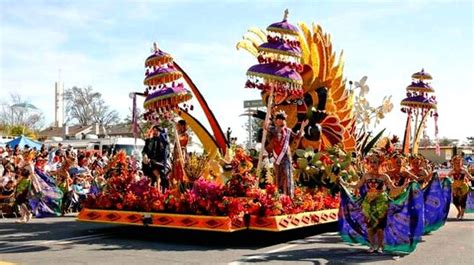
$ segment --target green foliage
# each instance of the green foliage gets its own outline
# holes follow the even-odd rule
[[[474,137],[467,137],[468,145],[470,146],[474,146]]]
[[[385,130],[386,129],[383,129],[372,139],[371,140],[367,145],[363,147],[362,152],[362,156],[365,157],[370,151],[374,146],[382,135]]]
[[[346,180],[356,178],[356,172],[352,167],[352,153],[346,153],[337,145],[324,151],[315,153],[310,147],[304,150],[300,149],[296,150],[297,160],[297,173],[300,183],[311,188],[322,187],[328,188],[333,195],[339,191],[339,178],[341,177]]]
[[[440,146],[451,146],[455,144],[456,142],[455,140],[444,137],[439,141]]]
[[[365,157],[372,149],[378,141],[383,134],[385,130],[385,128],[378,133],[375,137],[371,138],[371,134],[370,132],[366,133],[362,133],[357,140],[358,144],[356,148],[357,152],[360,156]]]
[[[15,125],[13,126],[8,126],[4,127],[4,132],[6,135],[17,136],[23,135],[33,139],[36,139],[37,136],[35,132],[28,127],[23,125]]]

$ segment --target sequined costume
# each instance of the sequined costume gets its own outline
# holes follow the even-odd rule
[[[184,168],[185,161],[187,160],[187,146],[189,141],[189,137],[187,133],[184,132],[179,134],[179,141],[181,149],[180,151],[181,151],[182,156],[180,156],[179,152],[178,147],[179,146],[175,145],[173,153],[173,166],[170,175],[170,179],[171,181],[182,182],[188,179],[187,178]],[[184,161],[181,160],[182,157]]]
[[[361,190],[361,197],[357,198],[351,195],[344,186],[341,191],[341,201],[339,211],[339,218],[338,222],[341,238],[345,241],[351,243],[357,243],[369,245],[368,236],[368,226],[377,229],[383,228],[384,240],[384,251],[395,252],[409,253],[415,250],[417,243],[421,241],[421,237],[423,233],[423,194],[418,184],[412,182],[406,190],[399,195],[395,200],[390,199],[385,191],[380,192],[380,188],[384,186],[378,179],[370,180]]]
[[[452,174],[453,180],[452,190],[453,192],[453,203],[454,205],[462,208],[466,208],[466,203],[468,194],[470,190],[469,186],[466,181],[466,176],[465,172],[455,172]]]
[[[297,136],[288,127],[284,127],[273,126],[269,128],[269,140],[273,150],[274,168],[274,174],[278,188],[291,197],[293,197],[294,193],[293,171],[291,159],[290,147],[290,143],[291,137]]]

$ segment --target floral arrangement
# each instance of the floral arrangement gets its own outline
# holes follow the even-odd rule
[[[257,188],[257,180],[256,176],[247,172],[248,173],[238,174],[234,174],[230,180],[226,183],[226,195],[229,196],[238,197],[242,197],[247,196],[247,192],[252,189]]]
[[[264,216],[271,216],[280,215],[295,214],[303,212],[324,210],[325,209],[334,209],[338,207],[339,203],[339,196],[328,196],[328,191],[323,188],[319,189],[312,189],[299,187],[295,189],[295,195],[293,201],[289,196],[279,193],[276,186],[272,184],[268,184],[265,189],[252,189],[248,194],[248,213],[253,215]]]
[[[233,172],[242,174],[247,173],[251,171],[253,167],[253,161],[252,157],[248,155],[246,151],[241,147],[237,146],[234,151],[234,155],[233,159],[231,163],[233,170]]]
[[[184,169],[189,180],[192,182],[196,180],[200,177],[201,177],[204,171],[205,171],[209,161],[208,155],[204,154],[201,155],[193,153],[189,157],[186,163],[185,164]]]
[[[305,150],[299,149],[296,152],[297,158],[296,162],[297,164],[296,171],[299,181],[305,186],[312,188],[323,187],[327,188],[332,195],[336,194],[339,190],[338,180],[340,176],[345,179],[349,179],[358,178],[355,170],[352,166],[352,154],[344,152],[337,144],[335,146],[328,148],[324,151],[315,153],[310,147]]]
[[[264,189],[259,188],[256,177],[252,172],[251,160],[243,149],[237,152],[232,161],[234,167],[232,177],[225,185],[202,177],[196,178],[191,184],[183,188],[177,187],[168,190],[162,194],[156,187],[151,186],[147,178],[136,179],[135,174],[127,165],[125,153],[121,152],[114,157],[106,169],[107,180],[103,191],[96,196],[90,196],[85,203],[85,207],[95,209],[108,209],[153,212],[165,212],[219,216],[228,216],[232,218],[241,218],[246,214],[253,214],[261,216],[271,216],[338,208],[339,198],[335,196],[329,196],[330,189],[321,186],[316,188],[302,187],[297,187],[294,199],[279,193],[277,187],[272,184],[267,184]],[[319,155],[314,163],[318,162],[330,169],[329,173],[334,174],[334,169],[338,162],[342,172],[345,167],[344,156],[336,156],[333,151],[324,155]],[[195,156],[195,161],[199,162],[193,165],[198,173],[197,167],[203,169],[202,161],[208,160],[206,156]],[[310,154],[309,156],[305,153],[302,158],[306,156],[307,166],[311,167],[316,154]],[[319,170],[326,172],[325,168]],[[322,182],[326,181],[325,177]]]

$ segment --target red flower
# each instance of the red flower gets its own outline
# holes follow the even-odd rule
[[[320,158],[320,161],[322,161],[324,165],[329,165],[333,163],[331,159],[326,154],[322,154]]]

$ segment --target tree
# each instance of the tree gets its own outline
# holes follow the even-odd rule
[[[426,147],[428,146],[432,146],[436,144],[427,136],[423,137],[420,141],[420,146]]]
[[[17,135],[24,134],[33,135],[35,130],[42,128],[44,124],[44,117],[41,111],[31,104],[26,102],[19,94],[13,93],[10,96],[10,101],[5,101],[0,103],[0,126],[2,127],[5,134],[13,135]]]
[[[444,136],[441,140],[440,138],[439,145],[442,146],[450,146],[454,144],[456,144],[457,140],[449,139],[445,137]]]
[[[77,124],[82,125],[90,125],[94,123],[98,123],[106,126],[107,125],[116,124],[119,120],[118,112],[110,109],[103,99],[101,93],[93,91],[92,87],[83,88],[73,87],[65,91],[64,97],[66,104],[66,111],[67,121],[76,121]]]
[[[144,138],[148,138],[150,135],[146,135],[154,124],[145,120],[144,117],[144,111],[138,107],[136,110],[137,114],[138,120],[137,119],[139,130],[139,137]],[[162,120],[157,123],[161,128],[167,129],[169,142],[173,143],[175,138],[174,129],[175,126],[173,122],[168,120]],[[130,114],[123,119],[123,123],[128,125],[131,131],[132,129],[132,115]],[[194,134],[191,130],[188,130],[189,137],[189,145],[193,143],[193,139],[192,135]],[[132,109],[130,109],[130,113],[133,113]],[[178,116],[176,119],[176,121],[180,119]],[[188,128],[189,129],[189,125]]]
[[[249,138],[247,137],[245,141],[244,142],[245,146],[250,147],[248,148],[253,148],[256,143],[260,142],[261,135],[259,135],[259,132],[262,127],[262,125],[263,121],[257,118],[252,117],[250,120],[252,122],[247,121],[245,122],[244,127],[247,132],[247,133],[251,130],[252,133],[251,138],[252,136],[251,143]]]
[[[470,136],[472,137],[466,137],[467,139],[467,145],[470,146],[474,146],[474,137]]]

